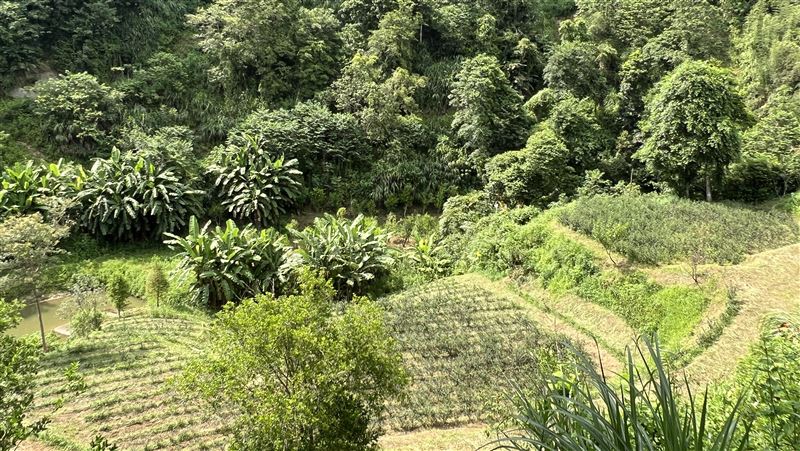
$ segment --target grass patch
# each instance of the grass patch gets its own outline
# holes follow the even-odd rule
[[[600,195],[578,199],[560,211],[559,218],[561,222],[575,230],[596,238],[615,251],[634,261],[649,264],[663,264],[698,258],[703,261],[723,264],[740,262],[746,255],[794,243],[798,241],[798,227],[791,215],[780,211],[762,211],[731,205],[701,202],[654,194],[627,194],[618,196]],[[613,231],[613,239],[603,239],[609,230]]]
[[[505,395],[511,392],[514,382],[526,387],[543,381],[546,374],[550,375],[556,363],[555,357],[563,348],[562,342],[539,331],[537,327],[513,301],[474,284],[452,279],[442,280],[412,289],[384,300],[383,305],[387,311],[388,323],[397,339],[412,381],[403,398],[391,405],[387,417],[387,426],[398,431],[426,427],[454,426],[485,421],[498,409],[507,408]]]

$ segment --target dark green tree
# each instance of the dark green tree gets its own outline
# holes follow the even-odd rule
[[[741,146],[740,129],[751,120],[742,98],[738,93],[735,80],[729,71],[703,62],[690,61],[682,64],[659,83],[647,104],[646,117],[641,125],[645,140],[644,145],[635,157],[645,162],[652,173],[659,179],[670,183],[688,196],[692,184],[700,178],[704,179],[706,199],[712,201],[712,181],[721,175],[726,166],[738,158]]]
[[[521,148],[530,132],[530,124],[523,110],[521,97],[512,87],[497,58],[483,54],[463,62],[460,70],[456,75],[449,101],[455,110],[451,127],[467,159],[481,164],[490,157],[505,151]]]

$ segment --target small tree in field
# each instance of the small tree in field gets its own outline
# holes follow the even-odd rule
[[[36,304],[40,327],[40,333],[43,351],[47,352],[47,346],[40,305],[42,273],[47,266],[52,263],[58,254],[64,252],[57,248],[58,242],[68,234],[69,226],[55,223],[46,223],[40,213],[26,216],[12,217],[0,222],[0,293],[19,292],[31,293],[32,298]]]
[[[305,274],[301,276],[301,294],[277,298],[268,294],[238,304],[227,303],[211,327],[207,350],[189,365],[180,381],[185,388],[211,402],[212,406],[227,405],[241,413],[233,437],[233,449],[313,449],[358,450],[374,448],[380,432],[378,421],[389,397],[398,394],[405,381],[401,358],[393,339],[384,326],[381,310],[365,298],[355,299],[340,313],[334,304],[335,294],[330,283]]]
[[[130,295],[130,287],[126,279],[119,273],[112,274],[112,276],[106,287],[107,297],[118,313],[118,317],[121,317],[122,310],[128,306],[128,298]]]
[[[154,259],[151,264],[147,274],[146,280],[145,291],[147,298],[155,301],[157,309],[160,305],[161,298],[169,291],[169,281],[165,274],[162,263],[159,259]]]
[[[618,262],[615,261],[612,251],[614,243],[623,238],[627,232],[627,225],[620,223],[614,223],[607,221],[601,221],[592,228],[592,237],[599,242],[603,247],[614,266],[618,266]]]

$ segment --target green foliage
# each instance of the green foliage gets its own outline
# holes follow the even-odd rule
[[[462,62],[460,71],[456,74],[450,98],[451,105],[455,110],[451,129],[462,147],[463,158],[478,165],[477,171],[481,172],[483,162],[488,158],[499,153],[521,148],[529,132],[529,124],[522,108],[522,101],[520,95],[514,91],[497,58],[483,54]]]
[[[215,64],[209,73],[212,79],[232,88],[245,87],[268,99],[280,99],[286,96],[308,98],[330,81],[335,73],[338,56],[339,41],[336,31],[340,25],[330,9],[324,8],[307,9],[297,0],[252,0],[233,2],[225,0],[218,0],[189,16],[189,23],[195,27],[200,47]]]
[[[530,204],[542,207],[556,200],[563,194],[570,194],[578,184],[574,169],[569,163],[570,154],[565,144],[550,127],[543,127],[531,136],[524,150],[507,152],[496,156],[489,161],[486,168],[487,183],[486,190],[499,200],[513,204]]]
[[[0,295],[19,295],[25,293],[33,293],[35,299],[40,294],[39,290],[43,284],[42,274],[48,266],[54,263],[57,255],[64,252],[57,248],[58,244],[68,233],[69,227],[60,224],[45,222],[40,214],[35,213],[27,216],[8,217],[0,223]]]
[[[59,307],[59,315],[70,321],[70,331],[77,337],[85,337],[94,331],[99,330],[103,321],[103,313],[98,309],[100,305],[104,287],[102,282],[92,274],[80,273],[72,276],[69,282],[69,291],[71,295],[69,299],[62,301]]]
[[[641,125],[645,138],[644,145],[637,155],[660,180],[668,182],[688,195],[691,184],[701,175],[706,179],[706,199],[711,200],[711,179],[720,175],[722,170],[739,156],[741,143],[740,128],[748,122],[748,114],[742,98],[738,95],[735,82],[729,71],[701,62],[687,62],[682,64],[659,83],[647,104],[646,120]]]
[[[299,162],[295,159],[286,160],[284,156],[276,158],[268,153],[267,144],[260,137],[244,136],[241,145],[230,145],[223,149],[219,149],[217,162],[210,168],[211,175],[215,178],[216,196],[228,213],[236,219],[249,221],[260,226],[273,225],[299,197],[301,184],[299,180],[303,173],[296,168]]]
[[[251,114],[230,133],[226,144],[241,147],[246,145],[249,137],[254,137],[268,149],[273,149],[288,158],[298,160],[299,164],[298,169],[303,172],[305,184],[309,189],[319,188],[327,190],[332,190],[332,179],[365,164],[370,156],[363,130],[355,117],[348,114],[334,113],[320,103],[306,102],[297,104],[291,109],[271,110],[261,109]]]
[[[800,6],[794,2],[785,0],[761,0],[755,2],[746,19],[741,33],[736,40],[735,53],[742,72],[743,84],[747,90],[751,101],[757,106],[762,105],[782,86],[789,88],[791,92],[797,92],[797,87],[800,80],[800,38],[795,32],[800,24]]]
[[[48,419],[41,419],[34,421],[29,421],[26,417],[33,406],[34,396],[33,391],[35,379],[40,366],[39,361],[40,355],[35,345],[27,340],[15,338],[5,333],[17,325],[20,319],[20,312],[23,306],[18,302],[13,302],[0,298],[0,372],[3,376],[3,386],[0,392],[0,449],[7,450],[15,449],[19,443],[42,431],[48,423]]]
[[[107,297],[111,304],[117,311],[120,318],[122,315],[122,310],[126,308],[129,304],[128,299],[131,294],[131,289],[126,279],[122,275],[117,273],[112,276],[106,285],[106,291]]]
[[[790,448],[800,441],[800,431],[795,420],[800,414],[800,382],[800,323],[795,315],[770,317],[764,324],[762,335],[752,348],[751,354],[739,369],[736,379],[739,383],[738,391],[746,390],[751,383],[752,401],[745,406],[744,415],[754,421],[751,444],[754,449],[783,449]]]
[[[170,289],[170,283],[164,272],[163,264],[160,260],[156,258],[151,263],[150,267],[147,271],[145,290],[145,296],[149,299],[155,302],[157,309],[160,305],[161,301]]]
[[[589,43],[568,41],[562,43],[553,49],[544,68],[544,79],[550,89],[569,91],[578,98],[588,97],[598,101],[602,100],[609,88],[606,76],[600,65],[603,59],[615,56],[615,54],[607,55],[602,53],[608,50]]]
[[[94,76],[87,73],[68,73],[37,83],[35,87],[36,97],[34,101],[34,112],[43,119],[46,132],[57,145],[66,152],[81,155],[92,155],[107,148],[111,141],[113,130],[118,123],[121,106],[122,94],[111,87],[98,81]]]
[[[387,422],[395,429],[444,427],[489,420],[498,411],[507,411],[509,403],[499,392],[509,389],[515,384],[535,389],[541,380],[555,368],[557,359],[568,360],[563,341],[540,331],[514,302],[473,283],[451,279],[444,279],[405,291],[382,302],[387,312],[387,324],[398,341],[411,381],[405,396],[390,406]]]
[[[608,243],[611,249],[635,261],[651,264],[663,264],[688,259],[699,245],[708,261],[719,263],[735,263],[741,261],[745,255],[796,242],[798,238],[798,230],[791,217],[779,212],[761,212],[740,207],[704,203],[680,199],[674,197],[650,194],[644,195],[624,194],[617,196],[602,195],[579,199],[560,212],[560,220],[572,228],[591,236],[595,236],[595,228],[611,225],[624,225],[624,233],[620,233],[615,241]]]
[[[186,272],[193,274],[194,279],[191,283],[193,301],[195,305],[219,308],[230,302],[236,302],[262,293],[276,292],[288,275],[288,271],[293,264],[285,238],[272,229],[258,231],[250,225],[240,229],[231,219],[226,222],[225,228],[217,227],[210,229],[210,222],[200,229],[196,217],[192,216],[189,225],[189,231],[187,237],[165,234],[171,239],[165,242],[179,251],[181,260],[180,267]]]
[[[96,236],[117,240],[131,240],[135,238],[159,239],[164,233],[175,232],[184,228],[188,217],[199,213],[205,192],[194,188],[196,183],[174,160],[160,161],[114,150],[109,159],[97,159],[89,171],[81,175],[77,183],[80,188],[75,201],[81,206],[81,225]]]
[[[22,1],[5,1],[0,4],[0,65],[4,73],[0,74],[0,87],[4,87],[8,80],[4,80],[5,76],[11,75],[32,69],[41,55],[41,49],[39,45],[39,39],[45,33],[41,21],[49,11],[45,3],[35,0],[26,0]]]
[[[17,163],[12,166],[6,166],[0,174],[0,217],[38,212],[44,214],[52,207],[60,201],[67,200],[75,196],[75,187],[74,180],[77,176],[74,166],[64,163],[62,159],[57,163],[52,163],[48,165],[37,165],[30,160],[25,163]]]
[[[383,233],[373,221],[367,220],[362,214],[351,220],[342,217],[325,214],[324,216],[315,218],[314,223],[302,231],[290,230],[293,239],[304,262],[313,269],[319,270],[326,279],[330,279],[339,296],[345,299],[366,293],[386,276],[394,260],[389,254],[387,243],[388,236]]]
[[[399,393],[405,381],[401,360],[394,341],[384,327],[382,311],[368,300],[360,297],[350,304],[338,315],[332,303],[335,294],[331,285],[307,275],[302,282],[300,294],[277,298],[268,295],[245,301],[239,306],[227,305],[217,316],[210,330],[208,345],[203,354],[188,365],[181,380],[183,386],[213,403],[231,406],[242,414],[233,429],[233,449],[333,449],[348,450],[371,449],[380,435],[379,421],[387,400]]]
[[[628,350],[623,383],[619,385],[602,370],[598,371],[590,361],[584,357],[565,375],[554,376],[549,382],[544,396],[535,396],[521,389],[516,390],[516,417],[508,419],[506,436],[488,445],[498,449],[514,449],[525,450],[533,447],[547,449],[574,450],[596,449],[605,451],[651,449],[678,450],[747,450],[747,435],[752,423],[742,416],[746,398],[740,395],[722,415],[722,423],[717,427],[710,426],[709,396],[707,389],[700,398],[694,393],[687,379],[681,385],[668,373],[658,345],[646,342],[645,347],[637,343],[637,355]],[[679,390],[686,390],[688,403],[678,395]]]

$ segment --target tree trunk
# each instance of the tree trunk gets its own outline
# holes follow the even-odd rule
[[[40,328],[40,333],[43,351],[46,352],[48,351],[46,340],[45,332],[40,304],[38,296],[36,296],[35,300]]]
[[[708,202],[712,202],[711,180],[710,176],[711,175],[707,174],[705,176],[705,180],[706,200]]]

